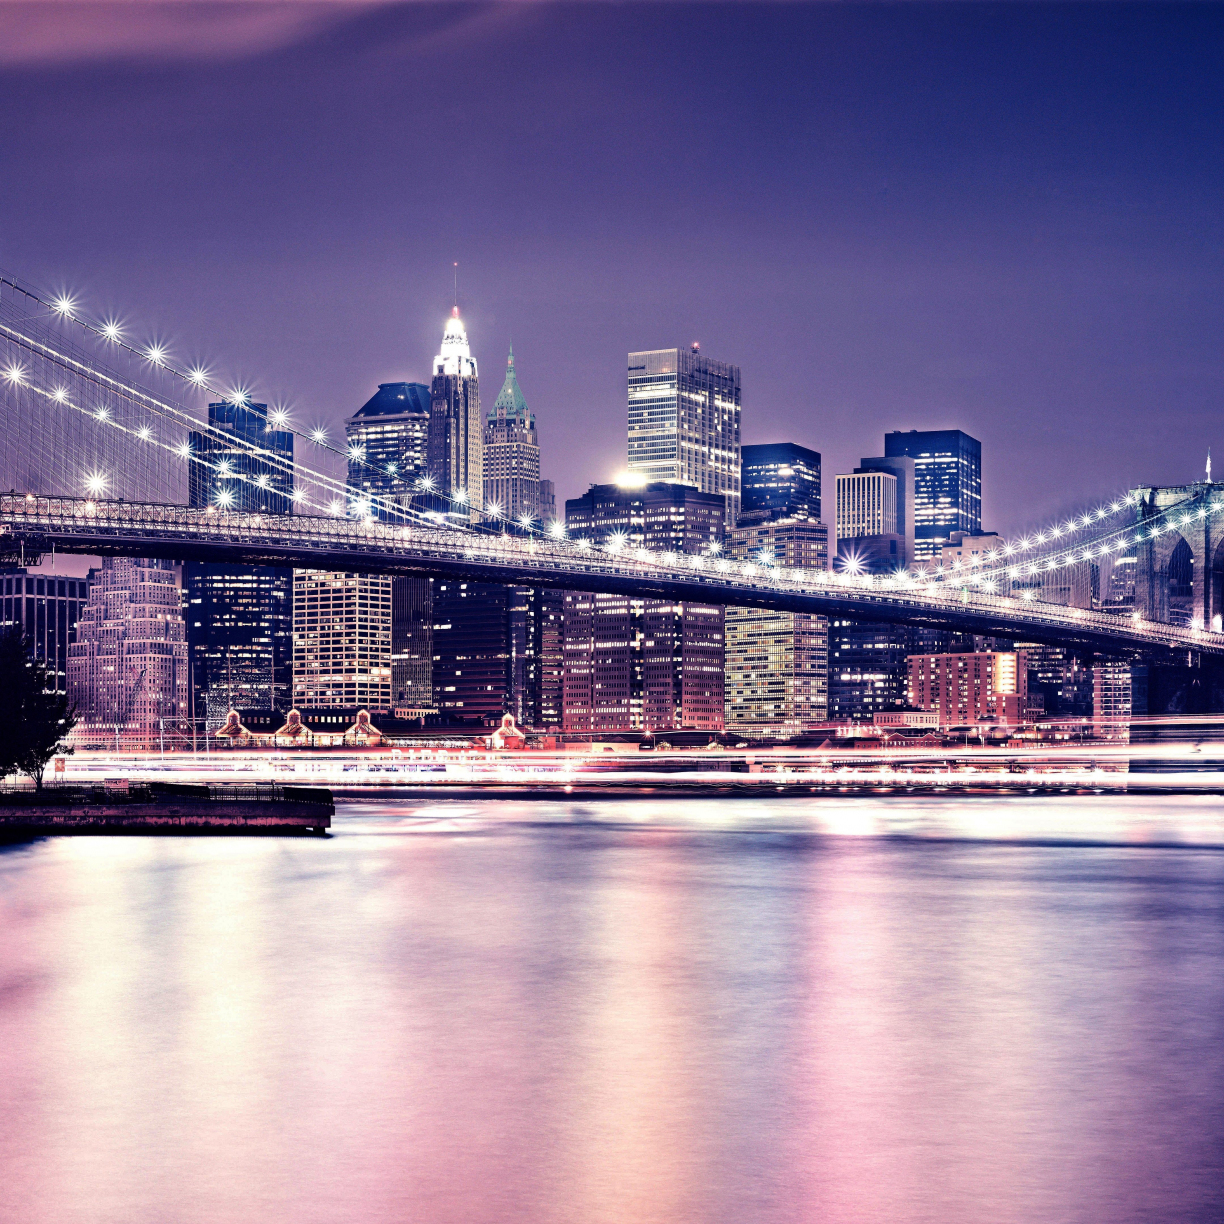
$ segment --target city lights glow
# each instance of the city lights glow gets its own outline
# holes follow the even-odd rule
[[[311,440],[317,444],[324,444],[327,440],[327,434],[325,428],[318,426],[311,431],[310,436]]]
[[[52,395],[56,402],[63,403],[67,400],[68,396],[66,388],[62,387],[58,387],[53,391]]]
[[[563,539],[566,534],[565,525],[559,520],[553,518],[548,527],[548,534],[555,539]]]
[[[228,489],[220,489],[216,494],[214,499],[217,506],[226,509],[232,506],[234,501],[234,494]]]
[[[146,441],[150,440],[152,436],[152,429],[146,425],[145,426],[141,426],[137,432],[141,440]]]
[[[195,366],[187,374],[188,380],[197,386],[204,386],[208,377],[208,372],[201,367]]]
[[[164,347],[155,343],[147,347],[144,354],[147,359],[155,365],[159,365],[163,364],[166,356],[166,351]]]
[[[4,376],[11,384],[21,384],[24,378],[24,371],[22,367],[16,363],[12,363],[5,369]]]
[[[118,342],[122,334],[121,329],[116,321],[108,319],[101,328],[102,334],[106,339],[112,342]]]
[[[85,486],[88,493],[92,496],[100,496],[106,491],[108,480],[103,473],[95,471],[87,475],[85,482]]]
[[[283,409],[278,408],[271,411],[269,418],[271,425],[278,429],[282,429],[288,425],[289,421],[288,413]]]
[[[55,311],[61,315],[70,317],[73,313],[76,305],[75,300],[66,295],[61,295],[53,299],[52,305]]]

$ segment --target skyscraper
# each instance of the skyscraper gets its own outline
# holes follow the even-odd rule
[[[628,354],[628,468],[651,482],[675,482],[725,497],[727,524],[734,524],[740,511],[741,450],[740,445],[741,392],[739,367],[704,357],[695,343],[689,350],[676,348]]]
[[[4,570],[0,578],[0,628],[17,627],[24,633],[36,656],[46,662],[48,682],[59,692],[67,692],[67,666],[69,646],[75,641],[79,614],[88,596],[88,584],[85,578],[67,578],[43,571],[27,569]]]
[[[68,693],[80,720],[74,736],[79,742],[120,740],[132,747],[157,745],[166,736],[186,731],[189,698],[187,649],[180,593],[171,561],[106,557],[89,590],[88,602],[81,607],[76,639],[68,649]]]
[[[728,732],[752,736],[786,738],[795,735],[828,718],[828,635],[826,618],[803,613],[743,607],[726,608],[725,723]],[[808,519],[768,519],[768,510],[741,515],[741,525],[728,533],[727,554],[737,560],[811,570],[828,569],[828,532],[825,524]],[[762,520],[744,525],[744,517]]]
[[[392,708],[392,579],[385,575],[298,570],[294,573],[293,600],[293,704],[299,707],[321,708],[332,707],[386,711]]]
[[[885,435],[885,457],[909,456],[915,463],[915,494],[914,517],[915,555],[910,561],[921,563],[938,557],[941,546],[953,531],[978,532],[981,526],[981,443],[960,430],[914,431],[894,431]]]
[[[691,729],[717,731],[723,727],[723,613],[721,608],[615,594],[565,593],[564,652],[564,729],[582,731]],[[593,485],[586,495],[566,502],[566,527],[572,536],[665,552],[699,553],[723,546],[725,495],[702,492],[682,484],[655,482],[643,486]]]
[[[537,523],[540,519],[540,455],[534,420],[517,380],[512,346],[508,357],[505,381],[485,423],[484,434],[484,505],[491,511],[495,505],[500,514],[513,522],[529,518]]]
[[[868,472],[836,476],[836,536],[838,541],[866,536],[891,535],[897,534],[897,480],[891,473]]]
[[[430,388],[421,383],[390,383],[379,385],[377,392],[344,423],[350,454],[347,483],[350,505],[356,503],[375,518],[392,519],[396,517],[395,508],[406,509],[412,507],[414,494],[421,501],[418,483],[428,470],[427,442],[430,422],[431,400]]]
[[[477,363],[471,356],[466,333],[456,306],[446,324],[440,352],[434,359],[431,389],[431,411],[428,441],[428,466],[443,512],[456,518],[476,521],[483,506],[484,483],[483,460],[483,422],[480,409]]]
[[[913,565],[915,558],[915,530],[916,468],[914,460],[907,456],[861,458],[860,466],[855,469],[855,475],[870,472],[887,472],[896,479],[896,498],[895,503],[896,525],[895,530],[904,542],[904,554],[900,562],[903,567]]]
[[[378,390],[346,423],[346,437],[349,445],[348,490],[350,513],[367,513],[382,519],[394,519],[398,511],[432,504],[419,485],[428,472],[428,445],[431,405],[431,388],[419,383],[380,383]],[[432,583],[427,577],[394,576],[392,581],[391,662],[391,707],[419,711],[432,708]]]
[[[183,583],[194,715],[213,727],[222,725],[230,708],[287,709],[291,698],[292,638],[292,569],[222,563],[188,562],[183,569]],[[287,513],[292,510],[293,468],[293,433],[276,429],[263,403],[221,401],[209,405],[209,430],[191,433],[190,446],[194,461],[189,463],[189,505],[198,508],[212,506],[221,511]]]
[[[790,518],[817,521],[821,518],[821,454],[793,443],[760,444],[742,447],[742,514],[765,510],[774,518]]]

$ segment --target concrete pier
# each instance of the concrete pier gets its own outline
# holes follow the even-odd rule
[[[0,793],[0,838],[74,834],[325,834],[335,812],[331,792],[323,788],[255,784],[220,786],[151,783],[146,784],[90,786],[46,786],[41,793],[30,790]]]

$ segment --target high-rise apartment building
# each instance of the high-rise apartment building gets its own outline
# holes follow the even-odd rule
[[[363,708],[372,712],[392,710],[392,579],[385,575],[299,570],[293,574],[293,704],[300,708]]]
[[[939,711],[939,726],[944,729],[992,724],[1014,726],[1024,721],[1027,704],[1027,661],[1024,652],[980,652],[931,655],[912,655],[908,662],[909,699],[915,709]]]
[[[884,472],[864,472],[846,475],[838,474],[835,479],[836,507],[835,531],[837,540],[855,539],[860,537],[897,534],[897,479],[892,474]]]
[[[431,405],[431,388],[419,383],[380,383],[378,390],[346,423],[346,438],[349,445],[348,488],[350,515],[396,521],[402,511],[431,506],[433,502],[420,485],[428,470],[428,445]],[[391,708],[410,711],[425,711],[432,708],[432,580],[422,577],[394,576],[392,581]]]
[[[428,437],[428,467],[442,512],[460,519],[477,520],[483,507],[484,481],[483,458],[484,421],[481,416],[477,364],[471,355],[467,337],[456,306],[446,324],[440,352],[434,359],[431,389],[431,413]]]
[[[789,738],[828,718],[828,629],[823,616],[755,608],[729,607],[725,615],[725,725],[727,732],[756,737]],[[828,534],[826,524],[806,519],[771,519],[768,507],[741,515],[741,525],[728,532],[726,554],[737,560],[809,570],[828,570]]]
[[[665,730],[680,728],[720,731],[723,724],[723,614],[721,608],[615,594],[565,594],[563,727],[568,731]],[[723,547],[725,496],[674,483],[654,482],[641,486],[593,485],[586,495],[566,502],[566,523],[570,536],[659,551],[695,553]]]
[[[77,708],[78,724],[73,737],[79,742],[119,742],[130,747],[147,747],[164,742],[165,737],[183,735],[189,728],[188,657],[180,591],[172,562],[124,557],[105,559],[91,581],[87,601],[80,606],[76,641],[69,646],[67,666],[68,696]]]
[[[978,532],[981,528],[981,443],[960,430],[894,432],[885,435],[885,457],[907,456],[915,461],[914,527],[915,554],[910,563],[919,563],[938,558],[940,548],[953,531]]]
[[[429,470],[427,450],[431,405],[430,388],[422,383],[381,383],[376,393],[344,423],[349,454],[347,487],[351,513],[388,520],[398,520],[401,512],[424,502],[419,483]]]
[[[512,346],[508,355],[505,381],[485,423],[484,432],[484,505],[490,513],[497,513],[512,521],[540,521],[540,454],[534,420],[517,380]]]
[[[886,472],[896,479],[895,501],[896,532],[903,542],[902,567],[913,565],[915,557],[915,527],[916,469],[914,460],[906,456],[860,458],[860,465],[855,470],[856,474],[871,472]]]
[[[695,344],[689,349],[666,349],[628,354],[628,464],[630,471],[640,474],[647,482],[676,482],[725,497],[727,524],[734,524],[740,511],[741,481],[740,421],[741,413],[740,368],[706,358]]]
[[[48,681],[59,692],[67,692],[67,667],[69,646],[75,642],[79,613],[88,596],[88,584],[85,578],[67,578],[31,569],[14,569],[0,572],[0,629],[20,628],[37,657],[46,663]]]
[[[223,563],[188,562],[182,571],[194,716],[214,728],[223,724],[230,708],[287,709],[291,698],[292,636],[292,569]],[[293,433],[276,428],[264,403],[222,401],[209,405],[208,430],[191,433],[190,446],[194,461],[189,463],[189,504],[195,508],[215,507],[217,511],[291,513],[293,482]]]
[[[1105,739],[1129,740],[1129,730],[1133,712],[1132,672],[1130,662],[1108,661],[1093,667],[1093,724],[1095,734]]]
[[[741,515],[764,511],[774,518],[819,521],[821,516],[821,454],[793,443],[743,445],[741,452]]]

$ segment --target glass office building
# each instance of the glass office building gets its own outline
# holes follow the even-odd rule
[[[628,354],[628,464],[630,471],[641,474],[646,481],[679,483],[725,497],[728,524],[734,524],[740,511],[741,450],[740,445],[741,392],[739,367],[706,358],[695,344],[688,349],[677,348]]]
[[[821,518],[821,454],[793,443],[776,443],[741,447],[742,514],[766,510],[770,517],[817,521]]]
[[[894,431],[885,435],[885,458],[909,456],[915,463],[914,526],[914,562],[921,563],[939,558],[941,548],[954,531],[977,533],[981,528],[981,443],[960,430],[924,431],[913,430],[908,432]]]

